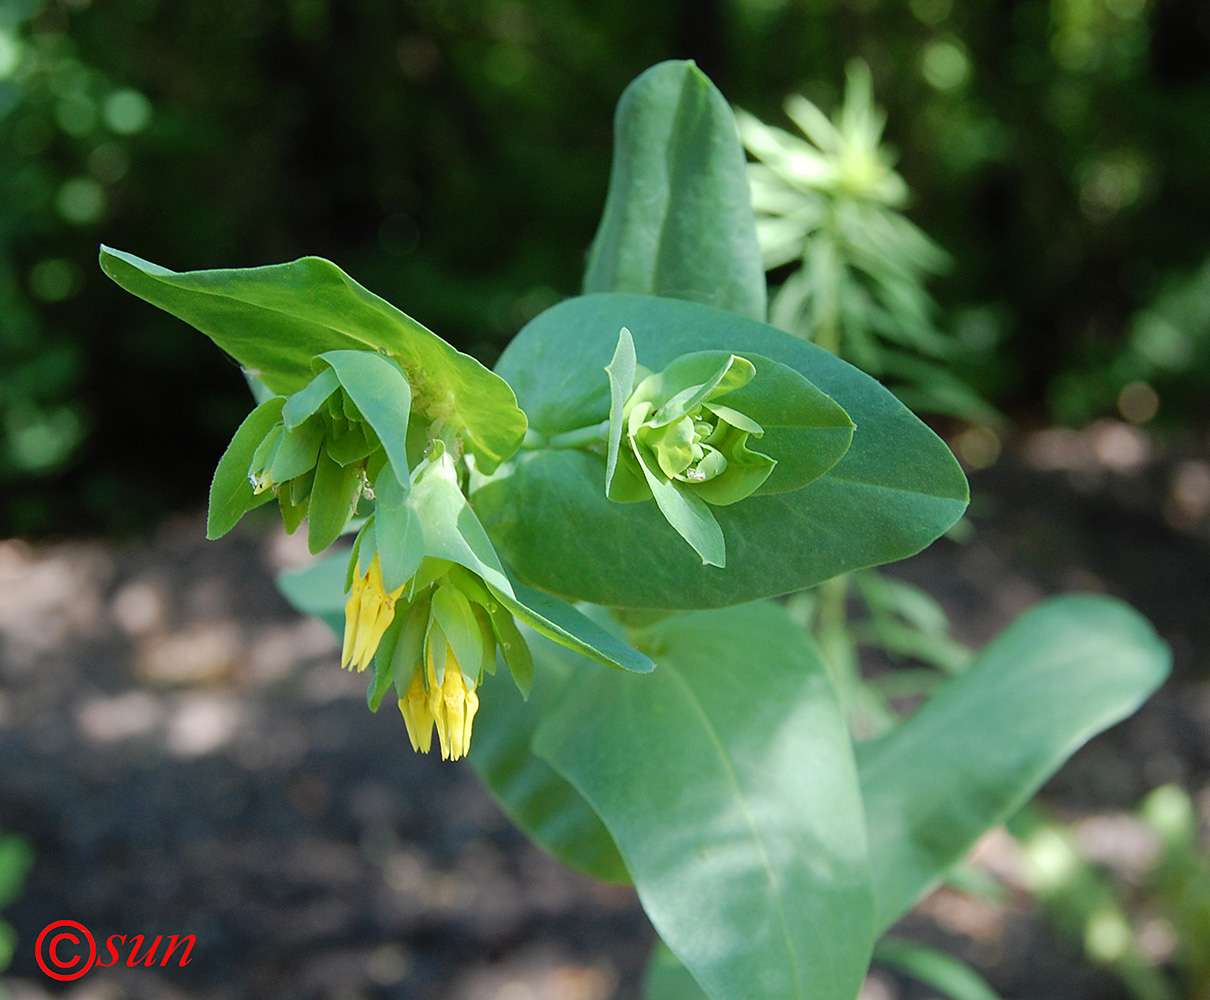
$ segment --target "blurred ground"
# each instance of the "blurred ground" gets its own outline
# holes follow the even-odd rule
[[[366,711],[363,680],[337,670],[337,644],[322,626],[296,617],[271,587],[272,572],[301,558],[298,542],[255,529],[207,544],[201,518],[172,522],[143,544],[0,545],[0,829],[26,835],[38,853],[24,896],[6,912],[22,939],[6,982],[16,1000],[195,1000],[414,998],[429,1000],[600,1000],[635,997],[652,934],[631,891],[597,884],[566,871],[517,833],[466,767],[412,754],[397,713]],[[1150,617],[1177,651],[1175,678],[1139,715],[1087,747],[1046,789],[1047,802],[1063,816],[1110,829],[1147,789],[1177,780],[1210,807],[1210,468],[1197,441],[1160,448],[1135,429],[1115,422],[1081,433],[1046,431],[1018,441],[990,470],[974,475],[973,538],[962,544],[946,540],[894,571],[938,596],[952,616],[958,637],[979,646],[1029,605],[1054,592],[1094,589],[1124,597]],[[971,959],[1007,997],[1111,998],[1123,995],[1114,980],[1086,968],[1073,945],[1050,932],[1022,897],[1002,911],[942,891],[920,906],[903,929]],[[62,918],[78,919],[96,934],[195,934],[197,947],[187,968],[95,969],[77,983],[53,984],[34,965],[32,943],[44,925]],[[865,1000],[894,1000],[928,995],[878,970],[867,985]]]

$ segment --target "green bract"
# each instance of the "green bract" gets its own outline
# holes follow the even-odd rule
[[[217,538],[229,531],[245,512],[272,496],[277,497],[288,532],[292,532],[308,517],[308,546],[313,553],[321,552],[343,532],[360,498],[371,483],[388,499],[405,497],[410,484],[407,445],[411,394],[409,382],[396,362],[372,351],[332,351],[313,359],[318,375],[289,398],[272,397],[260,405],[238,430],[218,466],[212,485],[208,537]]]
[[[964,474],[944,443],[876,381],[824,351],[769,326],[725,311],[678,299],[622,294],[601,294],[569,299],[533,319],[503,353],[496,370],[511,383],[530,420],[534,439],[492,478],[476,483],[471,499],[503,558],[525,582],[568,598],[619,607],[696,608],[723,606],[812,586],[844,571],[896,560],[920,550],[952,525],[966,508],[968,492]],[[723,401],[762,426],[758,449],[778,462],[755,493],[739,502],[709,509],[726,540],[727,568],[705,566],[653,503],[620,504],[610,501],[603,490],[608,456],[585,448],[555,447],[567,432],[609,421],[620,391],[609,388],[623,373],[613,362],[622,327],[630,330],[638,357],[653,371],[662,371],[683,355],[712,351],[749,359],[758,372],[747,385],[730,391]],[[815,402],[805,407],[801,384],[810,383]]]
[[[764,414],[781,424],[780,430],[812,431],[829,424],[837,430],[852,426],[842,408],[795,371],[766,358],[708,351],[685,354],[654,375],[637,365],[632,335],[623,327],[609,367],[611,398],[605,490],[612,501],[633,502],[654,498],[661,513],[707,564],[725,566],[725,545],[722,532],[707,505],[728,506],[762,490],[780,459],[748,447],[750,437],[762,438],[766,430],[755,416]],[[831,449],[784,450],[788,467],[770,492],[800,488],[840,458],[849,438],[834,435]],[[790,444],[783,433],[780,444]]]
[[[508,384],[378,296],[361,286],[332,262],[311,256],[290,263],[253,268],[175,272],[123,252],[101,247],[100,260],[103,270],[122,287],[198,328],[275,394],[290,395],[311,380],[313,357],[339,349],[369,349],[387,354],[399,363],[412,387],[414,409],[429,420],[440,420],[464,438],[480,470],[488,473],[517,449],[525,433],[526,421]]]

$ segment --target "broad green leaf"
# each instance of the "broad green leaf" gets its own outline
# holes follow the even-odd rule
[[[583,664],[534,737],[534,750],[575,786],[603,820],[627,865],[646,911],[661,937],[714,1000],[830,1000],[856,996],[871,953],[873,910],[859,789],[849,738],[824,664],[815,646],[780,607],[767,603],[722,610],[675,615],[641,633],[657,662],[657,670],[641,678]]]
[[[488,473],[514,452],[525,434],[526,422],[509,385],[390,304],[362,287],[332,262],[309,256],[290,263],[254,268],[175,272],[123,252],[102,246],[99,259],[103,270],[123,288],[198,328],[276,394],[289,395],[305,387],[313,377],[311,358],[328,351],[346,349],[382,350],[399,361],[412,387],[413,405],[424,417],[444,418],[464,428],[480,469]]]
[[[874,960],[896,969],[922,982],[952,1000],[1000,1000],[999,995],[969,966],[953,957],[936,949],[901,939],[886,938],[875,947]]]
[[[207,539],[217,539],[229,532],[247,511],[273,498],[273,494],[267,490],[257,496],[249,479],[249,468],[261,443],[280,419],[283,402],[282,397],[272,397],[257,406],[240,425],[217,465],[210,489],[207,525]]]
[[[613,633],[598,624],[571,605],[554,596],[525,586],[513,581],[511,596],[492,588],[494,594],[513,615],[535,631],[572,650],[603,664],[636,673],[650,673],[654,665],[650,659]]]
[[[663,943],[658,941],[649,960],[645,976],[643,996],[645,1000],[710,1000],[689,972]]]
[[[531,751],[532,735],[543,718],[559,702],[567,682],[574,678],[583,660],[553,642],[529,632],[525,638],[533,652],[535,675],[534,691],[527,702],[503,677],[486,682],[478,688],[481,704],[475,720],[474,736],[469,757],[470,763],[513,820],[542,847],[567,866],[608,882],[629,883],[625,865],[599,818],[568,782]]]
[[[629,85],[619,102],[615,118],[614,157],[604,213],[590,252],[584,284],[584,292],[633,292],[696,300],[758,320],[766,318],[766,285],[750,199],[745,157],[739,141],[734,116],[726,100],[693,63],[667,61],[651,68]]]
[[[1050,600],[1020,618],[988,646],[963,673],[948,681],[904,724],[878,740],[857,747],[874,872],[878,927],[887,928],[955,864],[984,832],[1009,817],[1086,740],[1132,713],[1165,680],[1171,653],[1143,618],[1121,602],[1102,597],[1068,596]]]
[[[566,597],[610,606],[679,608],[721,606],[806,588],[841,573],[913,555],[949,528],[965,510],[969,491],[959,465],[942,442],[876,381],[821,349],[768,326],[700,305],[673,299],[613,294],[581,297],[560,304],[533,320],[503,353],[497,370],[513,385],[536,430],[548,436],[601,422],[610,412],[610,385],[605,373],[623,326],[630,329],[640,362],[657,371],[684,353],[718,349],[767,358],[792,368],[841,405],[856,426],[849,449],[835,465],[804,488],[780,494],[754,496],[712,511],[726,538],[727,569],[704,566],[664,520],[653,502],[617,504],[604,496],[605,458],[583,450],[524,450],[494,478],[478,485],[473,497],[476,511],[500,552],[522,581]]]
[[[412,399],[411,388],[402,370],[395,364],[377,353],[363,350],[342,350],[329,352],[318,357],[335,371],[345,392],[381,442],[400,486],[406,492],[410,484],[409,468],[406,450],[408,422]]]

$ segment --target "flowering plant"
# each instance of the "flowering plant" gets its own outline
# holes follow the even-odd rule
[[[179,273],[103,247],[101,266],[121,286],[193,324],[241,363],[260,399],[218,464],[210,496],[209,536],[224,534],[250,509],[275,498],[289,532],[306,520],[310,550],[338,549],[280,581],[288,598],[343,631],[342,666],[370,673],[367,702],[376,711],[392,687],[410,745],[469,761],[520,826],[566,864],[604,879],[633,883],[663,942],[647,978],[649,1000],[853,1000],[880,936],[991,827],[1013,812],[1082,740],[1132,711],[1165,677],[1168,654],[1146,622],[1108,598],[1060,598],[1029,613],[932,695],[917,713],[877,741],[853,742],[828,667],[811,637],[775,598],[917,552],[949,529],[966,511],[967,480],[943,442],[878,382],[821,348],[766,324],[766,290],[742,149],[729,105],[692,63],[662,63],[636,79],[619,103],[613,174],[601,226],[589,255],[584,291],[534,318],[489,371],[320,258],[267,267]],[[503,662],[514,683],[491,677]]]

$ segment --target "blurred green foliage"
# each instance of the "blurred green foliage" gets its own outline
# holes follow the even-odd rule
[[[27,874],[33,863],[33,851],[27,842],[22,838],[0,832],[0,909],[7,907],[20,895]],[[6,970],[9,966],[17,945],[17,934],[11,924],[0,918],[0,972]],[[0,984],[0,1000],[5,1000],[7,993]]]
[[[937,324],[978,358],[956,373],[1002,408],[1082,421],[1134,399],[1137,417],[1155,392],[1159,418],[1202,417],[1207,326],[1205,296],[1187,283],[1210,251],[1203,220],[1210,217],[1210,19],[1195,0],[965,0],[672,0],[640,5],[614,0],[422,0],[402,5],[370,0],[214,0],[208,4],[159,0],[0,0],[0,533],[139,530],[171,509],[201,504],[208,469],[249,404],[240,375],[180,325],[107,287],[94,261],[101,239],[180,269],[263,264],[311,253],[324,255],[449,339],[488,361],[529,317],[575,289],[607,185],[612,104],[628,79],[663,57],[694,57],[738,106],[775,123],[784,97],[800,92],[829,115],[839,107],[846,63],[855,56],[869,65],[899,172],[917,197],[903,209],[952,256],[951,271],[929,287],[941,307]],[[1151,358],[1145,316],[1161,316],[1190,340],[1186,367],[1151,369],[1122,357]],[[1184,276],[1189,294],[1170,291]]]

